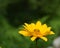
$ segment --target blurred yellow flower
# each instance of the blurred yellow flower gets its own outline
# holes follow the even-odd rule
[[[53,34],[56,34],[52,31],[50,31],[51,29],[51,27],[47,27],[47,25],[45,24],[42,25],[40,21],[37,21],[35,25],[34,23],[29,24],[25,23],[24,28],[23,30],[19,31],[19,34],[22,34],[24,36],[31,36],[31,40],[33,41],[38,38],[40,38],[46,41],[48,40],[45,36]]]

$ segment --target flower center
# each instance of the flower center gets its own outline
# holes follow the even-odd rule
[[[39,36],[40,34],[40,30],[36,29],[34,29],[34,36]]]
[[[34,29],[34,32],[40,32],[40,30],[36,29]]]

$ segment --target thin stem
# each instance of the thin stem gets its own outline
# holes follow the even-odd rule
[[[36,39],[36,48],[38,48],[37,44],[39,43],[37,43],[38,39]]]

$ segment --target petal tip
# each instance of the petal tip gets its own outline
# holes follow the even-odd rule
[[[55,34],[52,30],[50,34]]]
[[[35,37],[33,37],[32,36],[31,41],[33,41],[37,38]]]

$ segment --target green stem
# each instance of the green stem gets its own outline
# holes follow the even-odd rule
[[[36,39],[36,48],[38,48],[37,44],[38,44],[37,40],[38,42],[38,39]]]

